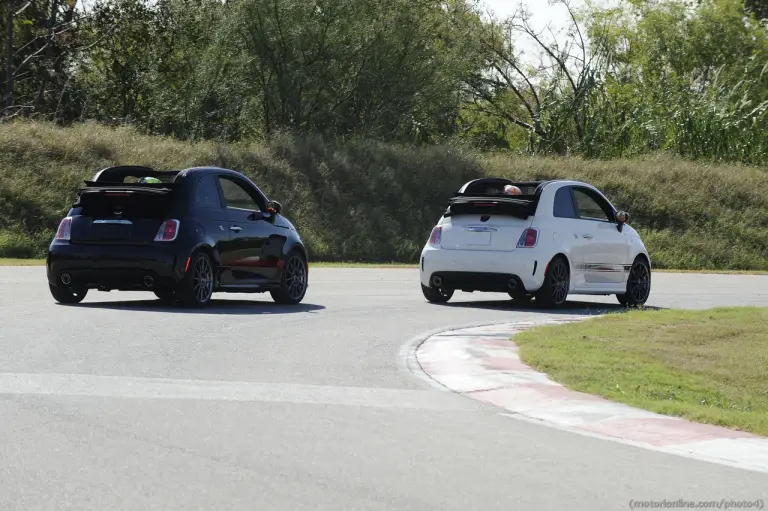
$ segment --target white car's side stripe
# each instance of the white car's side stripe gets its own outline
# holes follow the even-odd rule
[[[614,272],[629,272],[631,268],[631,265],[615,265],[611,264],[589,263],[583,264],[576,264],[575,266],[578,270],[587,271]]]

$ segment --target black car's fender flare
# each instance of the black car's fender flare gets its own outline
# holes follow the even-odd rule
[[[295,251],[299,252],[303,256],[308,270],[309,263],[308,252],[304,244],[298,241],[294,240],[291,242],[285,244],[283,252],[281,256],[282,260],[281,263],[281,267],[286,261],[289,254]]]
[[[221,266],[221,258],[219,253],[217,249],[216,249],[208,243],[204,242],[199,242],[191,247],[186,258],[183,262],[182,274],[186,273],[188,268],[188,264],[191,258],[194,253],[200,250],[204,250],[213,260],[215,266]]]

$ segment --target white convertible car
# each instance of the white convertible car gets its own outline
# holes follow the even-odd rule
[[[469,181],[450,200],[450,205],[434,228],[421,254],[420,277],[423,294],[429,302],[446,303],[457,290],[507,293],[515,300],[528,301],[532,299],[545,306],[561,306],[570,294],[593,295],[616,295],[620,303],[629,306],[644,305],[649,296],[651,287],[651,259],[638,233],[628,225],[629,215],[616,209],[600,191],[586,183],[574,181],[513,182],[505,179],[486,178]],[[504,190],[514,186],[518,195],[508,195]]]

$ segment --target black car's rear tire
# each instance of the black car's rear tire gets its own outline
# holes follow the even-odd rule
[[[541,305],[547,307],[559,307],[565,304],[570,287],[570,270],[568,262],[563,256],[556,256],[549,264],[546,271],[544,283],[535,295],[536,302]]]
[[[155,296],[162,301],[167,302],[174,302],[176,299],[176,294],[174,289],[163,288],[154,290]]]
[[[303,255],[297,251],[291,251],[286,258],[281,277],[279,288],[270,291],[271,296],[276,303],[283,305],[295,305],[300,303],[303,299],[306,293],[308,286],[308,269],[307,262]]]
[[[88,292],[87,288],[72,286],[57,285],[49,283],[49,289],[54,299],[58,302],[64,304],[76,304],[81,302],[86,296]]]
[[[431,303],[447,303],[452,297],[454,293],[454,290],[438,289],[429,286],[425,286],[421,284],[422,293],[427,300]]]
[[[211,257],[204,251],[200,250],[193,253],[188,269],[175,291],[175,296],[179,303],[185,306],[192,307],[203,307],[210,303],[215,286],[215,266]]]
[[[641,307],[646,303],[649,297],[651,288],[651,270],[649,265],[643,257],[637,257],[633,263],[627,283],[626,293],[617,295],[617,299],[621,305],[629,307]]]

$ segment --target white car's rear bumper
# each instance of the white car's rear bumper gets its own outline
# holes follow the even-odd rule
[[[481,291],[506,292],[507,282],[510,278],[518,279],[518,292],[520,283],[527,292],[534,292],[543,285],[545,269],[549,259],[536,249],[518,249],[512,252],[473,250],[447,250],[428,246],[423,249],[420,262],[420,281],[425,286],[429,286],[432,278],[436,275],[442,279],[446,286],[459,290],[463,289]]]

